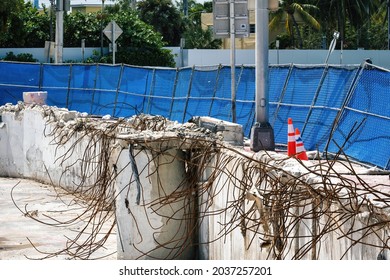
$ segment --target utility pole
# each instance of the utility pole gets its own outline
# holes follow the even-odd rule
[[[388,50],[390,50],[390,0],[387,0],[387,10],[388,20],[387,18],[388,22]]]
[[[101,43],[100,50],[101,48],[100,55],[102,58],[103,54],[104,42],[103,33],[103,18],[104,8],[104,4],[105,0],[102,0],[101,12],[100,27],[101,34],[100,35],[100,42],[101,40],[100,45]]]
[[[236,61],[235,54],[235,2],[234,0],[230,0],[229,2],[230,18],[230,49],[231,71],[231,98],[232,102],[231,106],[232,114],[232,122],[235,123],[237,122],[236,113],[236,91],[235,70]]]
[[[188,16],[188,0],[183,0],[183,10],[184,16]]]
[[[50,32],[50,42],[53,42],[54,38],[53,20],[53,15],[55,3],[54,4],[55,0],[50,0],[50,26],[49,24]]]
[[[130,2],[130,6],[132,9],[136,9],[136,3],[137,5],[136,0],[131,0]]]
[[[256,0],[255,9],[255,23],[256,33],[255,62],[256,66],[255,75],[256,92],[255,99],[255,108],[256,120],[254,125],[251,130],[251,134],[250,145],[252,150],[256,152],[260,150],[275,150],[275,146],[274,133],[273,129],[269,123],[269,81],[268,77],[269,59],[269,31],[268,27],[269,21],[269,0]],[[277,6],[277,1],[270,0],[272,6]]]
[[[70,9],[70,0],[56,0],[56,24],[55,45],[55,62],[56,64],[64,62],[63,61],[63,23],[64,11],[69,11]]]
[[[57,1],[56,10],[56,24],[55,45],[55,63],[57,64],[62,63],[63,59],[63,25],[64,5],[64,0],[55,0]]]

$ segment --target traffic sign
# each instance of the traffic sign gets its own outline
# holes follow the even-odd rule
[[[115,21],[111,21],[106,27],[103,31],[103,32],[108,38],[111,42],[115,42],[118,38],[123,32],[123,30],[119,27]]]
[[[241,37],[248,37],[250,32],[248,4],[248,0],[233,0],[233,8],[231,5],[231,0],[213,0],[213,22],[214,38],[226,38],[230,37],[231,33],[234,33],[234,36],[238,38]]]

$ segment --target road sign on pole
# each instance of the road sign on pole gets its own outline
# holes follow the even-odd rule
[[[123,30],[119,27],[115,21],[111,21],[105,28],[103,31],[103,32],[108,38],[111,42],[115,42],[118,38],[123,32]]]
[[[214,16],[213,21],[214,38],[226,38],[230,37],[230,49],[231,71],[231,93],[232,109],[231,107],[232,115],[232,122],[236,123],[236,92],[235,69],[236,60],[235,57],[235,38],[249,37],[249,23],[248,0],[213,0],[213,12]]]
[[[103,31],[103,32],[108,38],[112,43],[113,55],[113,64],[115,64],[115,57],[116,47],[116,43],[115,43],[118,38],[123,32],[123,30],[119,27],[115,21],[111,21],[106,27]]]
[[[249,21],[248,0],[213,0],[213,16],[214,14],[213,22],[214,38],[229,38],[232,32],[236,38],[248,37],[250,28]],[[232,31],[232,26],[235,28]]]

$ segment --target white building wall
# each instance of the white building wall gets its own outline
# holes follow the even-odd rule
[[[360,64],[368,58],[371,58],[373,64],[390,70],[390,50],[336,50],[330,55],[328,63],[333,64],[349,65],[354,64]],[[327,50],[273,50],[269,50],[269,63],[274,65],[281,64],[324,64],[328,53]],[[193,49],[189,50],[184,50],[184,66],[193,66],[216,65],[222,64],[225,65],[230,65],[230,50],[208,50]],[[236,50],[236,65],[255,65],[255,50]]]

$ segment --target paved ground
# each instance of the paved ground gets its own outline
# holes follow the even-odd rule
[[[86,223],[90,215],[85,215],[83,221],[69,222],[85,211],[85,205],[75,201],[73,196],[63,194],[59,197],[57,191],[51,186],[24,179],[8,178],[0,178],[0,260],[14,260],[41,259],[50,256],[50,259],[72,259],[72,256],[79,256],[85,259],[96,246],[89,246],[88,238],[92,237],[90,233],[96,229],[99,223]],[[104,246],[92,253],[89,259],[116,259],[116,226],[109,236]],[[72,242],[87,225],[87,229],[78,240],[78,244],[86,244],[79,252],[75,250],[81,246],[75,246],[67,252],[58,253],[71,246]],[[112,224],[113,216],[104,225],[101,233],[106,233]],[[104,234],[96,234],[96,240],[103,238]],[[56,224],[56,226],[48,224]]]
[[[93,224],[87,222],[90,215],[85,215],[83,220],[71,221],[77,217],[86,210],[85,204],[75,200],[74,196],[60,194],[52,186],[25,179],[0,177],[0,260],[16,260],[39,259],[50,257],[49,259],[74,259],[74,256],[87,258],[89,251],[95,248],[88,245],[91,234],[99,225],[98,220]],[[356,167],[356,171],[360,174],[360,178],[384,192],[390,194],[390,179],[389,174],[373,175],[365,168]],[[98,259],[113,260],[117,258],[116,251],[117,247],[116,232],[115,226],[104,245],[90,255],[88,259]],[[113,215],[108,222],[104,224],[100,233],[96,235],[95,241],[101,239],[113,223]],[[73,249],[57,254],[72,245],[71,241],[80,234],[77,244],[82,245],[86,239],[86,247],[77,246]],[[342,173],[348,174],[349,170],[341,165],[336,168]],[[79,233],[86,227],[84,234]],[[78,247],[81,251],[75,251]],[[47,224],[55,224],[56,226]]]

